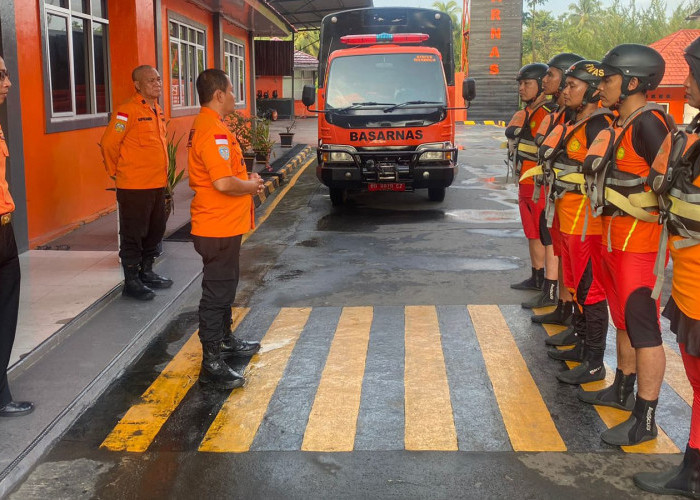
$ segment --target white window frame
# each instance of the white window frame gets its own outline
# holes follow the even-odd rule
[[[206,52],[207,38],[207,31],[205,27],[182,16],[169,11],[168,16],[168,31],[169,35],[168,50],[168,55],[170,62],[169,69],[173,68],[172,49],[172,44],[177,44],[179,79],[185,83],[179,86],[180,102],[175,104],[172,86],[173,77],[170,69],[168,71],[168,89],[171,108],[173,116],[189,114],[197,110],[200,105],[196,89],[196,79],[198,75],[198,70],[194,68],[194,74],[183,75],[182,54],[183,45],[187,48],[188,54],[190,49],[194,49],[195,59],[195,65],[199,60],[200,53],[203,69],[207,69],[207,56]],[[185,91],[190,77],[192,84],[191,93]],[[182,29],[187,29],[188,36],[186,40],[181,37]],[[171,33],[171,25],[177,26],[177,37]],[[189,36],[193,31],[196,36],[194,41],[190,40]],[[201,34],[202,43],[198,42]],[[187,70],[192,70],[188,63]]]
[[[45,86],[45,108],[47,133],[95,127],[106,124],[108,115],[111,109],[111,72],[109,56],[109,22],[106,1],[104,6],[107,17],[101,17],[73,11],[70,7],[66,8],[49,4],[44,0],[39,0],[42,29],[42,43],[43,47],[45,80],[49,84]],[[69,66],[69,87],[72,105],[70,111],[54,112],[53,87],[51,69],[48,16],[55,16],[66,20],[67,32],[67,46]],[[87,65],[86,80],[88,113],[77,114],[77,106],[73,47],[72,24],[74,19],[87,22],[88,41],[85,49],[87,56]],[[103,26],[103,45],[105,66],[105,90],[106,110],[102,112],[97,112],[97,99],[95,75],[94,32],[94,24],[99,24]],[[91,10],[91,1],[88,4]],[[70,0],[66,3],[70,6]]]
[[[237,107],[245,107],[246,103],[246,90],[247,84],[246,79],[245,56],[245,43],[228,36],[224,36],[224,70],[230,78],[235,94]]]

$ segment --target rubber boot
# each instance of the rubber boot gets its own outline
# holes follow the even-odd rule
[[[637,394],[635,405],[629,418],[625,421],[613,427],[602,433],[601,438],[604,442],[612,445],[623,446],[634,445],[651,440],[657,437],[658,432],[655,420],[655,413],[658,399],[652,401],[644,400]]]
[[[243,385],[245,380],[243,376],[236,372],[225,363],[221,355],[221,341],[204,342],[202,348],[203,358],[199,378],[199,382],[204,385],[211,385],[220,390],[229,390]]]
[[[162,289],[172,287],[173,281],[166,277],[156,274],[153,270],[154,258],[149,258],[147,259],[143,259],[141,265],[141,270],[139,274],[141,281],[149,287]]]
[[[635,404],[634,387],[636,379],[636,374],[624,375],[620,369],[616,369],[616,373],[614,381],[612,385],[599,391],[585,391],[580,388],[577,394],[578,399],[586,403],[601,406],[608,406],[623,410],[630,411],[634,408]]]
[[[562,361],[569,361],[582,362],[584,358],[584,344],[583,339],[579,339],[572,349],[564,350],[549,350],[547,353],[550,358],[555,360]]]
[[[574,303],[570,301],[565,302],[560,299],[555,310],[545,314],[537,315],[533,315],[530,320],[534,323],[543,323],[570,326],[572,322],[572,319]]]
[[[660,473],[641,473],[635,474],[633,478],[635,485],[643,490],[659,494],[674,495],[679,495],[691,498],[700,499],[700,450],[692,448],[688,444],[681,464],[667,471]]]
[[[573,385],[578,385],[586,383],[605,379],[606,372],[602,357],[594,355],[590,352],[583,341],[581,343],[584,347],[583,361],[578,366],[560,373],[557,375],[557,379],[561,382]]]
[[[545,339],[545,344],[552,346],[559,346],[574,345],[578,343],[580,339],[585,336],[586,329],[585,318],[576,304],[573,305],[572,326],[561,332]]]
[[[557,304],[557,280],[551,280],[545,279],[542,289],[536,296],[529,300],[521,303],[522,308],[528,309],[551,306]]]
[[[139,279],[139,265],[123,265],[123,269],[125,278],[124,283],[124,287],[122,293],[123,296],[134,298],[143,301],[152,300],[155,296],[154,292]]]
[[[252,356],[259,351],[261,346],[260,342],[243,340],[236,338],[232,332],[225,336],[221,344],[221,353],[225,356],[244,357],[248,357]]]
[[[544,280],[544,269],[537,269],[533,267],[531,269],[532,273],[531,277],[524,280],[518,283],[511,284],[510,287],[517,290],[529,290],[540,291]]]

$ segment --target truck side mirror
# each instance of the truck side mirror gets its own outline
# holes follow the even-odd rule
[[[315,97],[316,91],[314,86],[308,85],[304,85],[302,93],[302,101],[304,105],[308,108],[315,103]]]
[[[462,91],[462,95],[465,101],[468,102],[472,101],[476,95],[476,81],[472,78],[465,78],[463,82]]]

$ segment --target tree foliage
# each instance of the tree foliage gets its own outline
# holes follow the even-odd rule
[[[637,0],[614,0],[606,7],[601,0],[577,0],[569,5],[569,12],[555,18],[550,11],[537,9],[542,0],[528,0],[527,5],[530,9],[523,15],[523,64],[536,61],[546,62],[552,55],[562,52],[574,52],[591,59],[599,60],[611,48],[622,43],[638,43],[648,45],[681,29],[700,29],[700,21],[685,21],[688,15],[700,9],[700,0],[686,0],[668,15],[665,0],[651,0],[647,7],[640,6]]]
[[[441,1],[433,1],[432,7],[436,10],[447,13],[450,17],[452,21],[452,30],[455,68],[459,70],[461,63],[462,29],[461,25],[462,9],[455,0]]]

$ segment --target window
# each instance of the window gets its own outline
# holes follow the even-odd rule
[[[49,85],[47,102],[50,103],[48,114],[52,123],[57,123],[99,116],[106,117],[110,104],[108,44],[108,21],[105,0],[44,0],[43,19],[46,66]]]
[[[246,100],[245,97],[246,92],[245,77],[245,48],[242,44],[226,39],[224,42],[224,70],[231,80],[233,87],[237,105],[245,105]]]
[[[195,85],[197,76],[205,69],[205,32],[203,28],[196,27],[183,20],[175,19],[171,17],[169,21],[169,26],[171,82],[171,104],[174,109],[198,106],[199,103]]]

